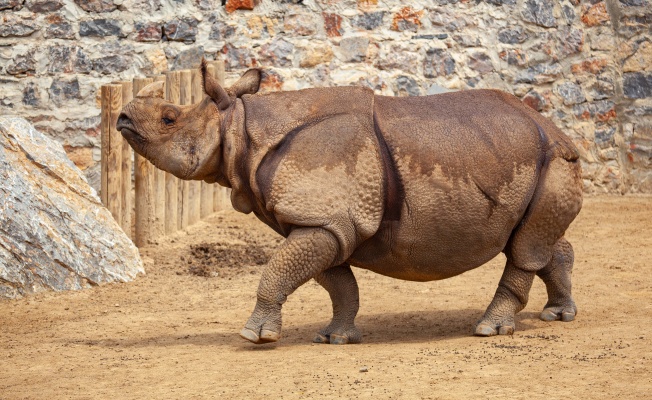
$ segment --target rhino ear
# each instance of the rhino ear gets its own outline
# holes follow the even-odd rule
[[[151,97],[164,98],[164,83],[166,82],[161,81],[157,81],[146,86],[137,93],[136,97],[141,98]]]
[[[220,110],[224,110],[230,106],[231,100],[228,94],[218,83],[215,79],[208,71],[208,63],[205,58],[202,58],[201,67],[201,71],[203,80],[203,84],[204,90],[207,95],[212,98],[217,105]]]
[[[245,94],[254,94],[259,91],[262,74],[260,69],[250,69],[244,73],[240,79],[228,89],[228,93],[233,97],[238,98]]]

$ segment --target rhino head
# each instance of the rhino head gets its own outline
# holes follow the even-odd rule
[[[202,61],[200,66],[204,91],[206,95],[202,101],[193,105],[176,105],[164,99],[164,82],[155,82],[142,89],[133,100],[123,107],[117,121],[117,128],[135,151],[158,167],[182,179],[191,180],[204,180],[211,183],[216,181],[221,159],[221,148],[225,119],[236,100],[243,95],[256,93],[260,87],[261,73],[258,69],[250,69],[232,86],[225,91],[208,72],[206,59]]]

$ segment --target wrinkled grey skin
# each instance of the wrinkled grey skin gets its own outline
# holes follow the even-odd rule
[[[257,344],[280,339],[282,305],[294,290],[312,278],[329,292],[333,306],[333,319],[315,338],[316,343],[360,343],[362,335],[353,323],[359,307],[358,287],[350,265],[400,279],[422,281],[448,278],[478,267],[503,251],[508,260],[493,301],[475,327],[475,334],[483,336],[514,333],[514,315],[525,306],[535,274],[546,283],[549,300],[540,317],[545,320],[573,320],[577,310],[571,294],[572,247],[563,234],[581,209],[582,199],[578,152],[566,136],[549,121],[509,94],[488,90],[465,91],[425,97],[399,98],[377,96],[365,88],[344,87],[257,94],[261,72],[251,69],[231,89],[223,90],[204,70],[204,86],[208,96],[197,106],[176,106],[164,101],[155,83],[124,108],[117,126],[136,151],[151,160],[155,165],[184,179],[201,179],[231,188],[234,209],[253,214],[286,238],[262,274],[255,309],[240,336]]]

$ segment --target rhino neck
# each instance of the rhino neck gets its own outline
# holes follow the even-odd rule
[[[231,201],[233,206],[236,210],[247,214],[253,211],[254,203],[254,199],[247,181],[248,174],[246,170],[247,167],[245,162],[248,150],[248,142],[245,129],[245,116],[243,104],[241,100],[237,99],[232,107],[228,109],[224,116],[222,125],[220,130],[222,147],[222,160],[216,182],[223,186],[231,188]]]

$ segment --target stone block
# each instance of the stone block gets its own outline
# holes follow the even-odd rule
[[[220,50],[225,57],[226,65],[225,63],[226,69],[230,71],[254,67],[258,65],[257,61],[250,49],[246,47],[236,47],[230,43],[228,43]]]
[[[101,13],[113,11],[117,9],[117,5],[114,2],[114,0],[75,0],[75,3],[82,9],[87,12]]]
[[[163,28],[161,23],[155,22],[137,22],[134,24],[134,28],[136,35],[134,40],[141,42],[157,42],[161,40],[163,36]]]
[[[181,51],[175,58],[172,64],[171,70],[195,69],[199,67],[201,60],[204,55],[204,50],[203,46],[198,46],[185,50]]]
[[[38,30],[39,30],[39,26],[33,18],[25,17],[10,13],[6,14],[0,14],[0,37],[24,37],[29,36]]]
[[[63,15],[54,13],[49,15],[45,18],[45,22],[48,24],[45,31],[45,38],[68,39],[75,39],[76,37],[72,24],[63,17]]]
[[[360,62],[365,60],[367,55],[367,51],[370,43],[369,38],[365,36],[359,36],[357,37],[351,37],[343,38],[340,42],[340,51],[342,55],[342,61],[347,62]]]
[[[10,63],[6,67],[6,73],[10,75],[19,75],[34,74],[36,67],[35,50],[31,49],[22,54],[16,55]]]
[[[43,13],[56,11],[62,8],[64,4],[63,5],[63,0],[25,0],[24,4],[30,11],[39,13]]]
[[[609,15],[607,10],[605,2],[601,1],[594,4],[582,4],[582,10],[581,21],[586,25],[590,27],[600,25],[607,24],[610,20]]]
[[[312,68],[316,66],[321,64],[328,63],[332,60],[334,56],[333,51],[330,45],[326,43],[313,43],[308,48],[304,48],[299,51],[299,66],[303,68]]]
[[[585,73],[598,74],[604,71],[609,62],[607,58],[590,58],[579,62],[575,63],[571,65],[571,71],[576,74],[581,73]]]
[[[499,53],[499,58],[507,62],[511,66],[517,66],[521,67],[527,65],[528,61],[527,55],[523,51],[516,49],[511,49],[509,50],[504,50]]]
[[[516,75],[514,83],[529,83],[540,84],[553,82],[561,76],[562,72],[562,67],[557,63],[552,64],[538,64],[525,70],[521,71]]]
[[[519,44],[524,42],[528,39],[528,35],[524,28],[520,25],[515,25],[517,26],[501,29],[498,33],[498,39],[501,43],[512,44]]]
[[[41,96],[37,84],[33,82],[28,82],[25,86],[22,93],[22,103],[27,106],[33,107],[37,107],[41,105]]]
[[[231,13],[237,10],[253,10],[260,0],[226,0],[225,8],[227,12]]]
[[[424,10],[418,11],[409,6],[406,6],[392,16],[392,23],[390,27],[391,30],[402,32],[403,31],[407,31],[416,32],[420,28],[422,24],[421,19],[424,13]]]
[[[352,21],[352,25],[358,28],[366,30],[373,30],[379,27],[383,24],[383,20],[386,12],[382,11],[376,11],[372,12],[364,12],[360,15],[356,16]]]
[[[440,76],[447,76],[454,73],[456,64],[451,54],[447,51],[443,49],[430,48],[426,51],[426,55],[424,59],[423,66],[424,76],[427,78],[432,78]]]
[[[25,0],[0,0],[0,10],[11,9],[15,8],[22,5],[24,1]]]
[[[652,97],[652,73],[633,72],[623,73],[623,91],[626,98],[635,99],[647,98]]]
[[[181,18],[176,18],[168,22],[163,25],[163,33],[165,38],[170,41],[176,41],[188,43],[192,43],[195,42],[198,31],[198,20],[192,17],[185,17]]]
[[[636,52],[626,60],[623,66],[623,72],[651,71],[652,71],[652,44],[648,41],[640,43]]]
[[[557,21],[554,15],[554,6],[555,2],[552,0],[525,0],[521,14],[524,20],[535,24],[541,26],[549,28],[557,26]]]
[[[396,94],[399,96],[417,96],[421,95],[421,87],[414,78],[410,76],[401,75],[396,78],[396,88],[397,86]]]
[[[316,24],[314,16],[311,14],[290,14],[284,18],[283,24],[285,33],[297,35],[302,36],[308,36],[313,35],[316,31]]]
[[[342,36],[343,32],[342,23],[342,18],[340,15],[332,13],[326,13],[322,13],[324,21],[324,28],[326,32],[327,36],[332,37]]]
[[[377,58],[376,63],[377,68],[383,70],[400,69],[398,70],[408,71],[414,69],[419,60],[419,55],[415,52],[398,45],[394,45],[385,51],[385,54]]]
[[[580,85],[574,82],[565,82],[560,84],[556,88],[556,93],[562,98],[564,105],[573,105],[585,102],[586,101],[586,97]]]
[[[573,113],[578,119],[585,120],[591,119],[602,122],[607,122],[617,117],[615,102],[608,100],[603,100],[590,103],[584,103],[573,106]]]
[[[119,73],[125,71],[130,68],[133,64],[133,60],[132,56],[128,55],[118,54],[109,55],[103,56],[93,60],[93,70],[98,72],[104,75],[111,75]]]
[[[261,62],[265,62],[269,65],[279,67],[288,67],[292,66],[292,56],[294,48],[293,44],[283,39],[276,39],[271,42],[262,46],[259,52],[259,59]]]
[[[481,52],[474,52],[469,55],[468,67],[482,74],[489,73],[495,70],[491,59],[488,54]]]
[[[64,80],[54,79],[49,89],[49,96],[51,101],[59,107],[63,106],[66,101],[72,99],[81,99],[79,83],[78,79],[76,78],[70,80]]]
[[[81,21],[79,25],[79,34],[83,37],[87,36],[94,37],[123,36],[121,31],[122,23],[119,19],[107,19],[101,18],[99,19]]]
[[[217,21],[212,24],[211,29],[209,33],[209,39],[223,41],[233,37],[236,31],[236,27],[221,21]]]

